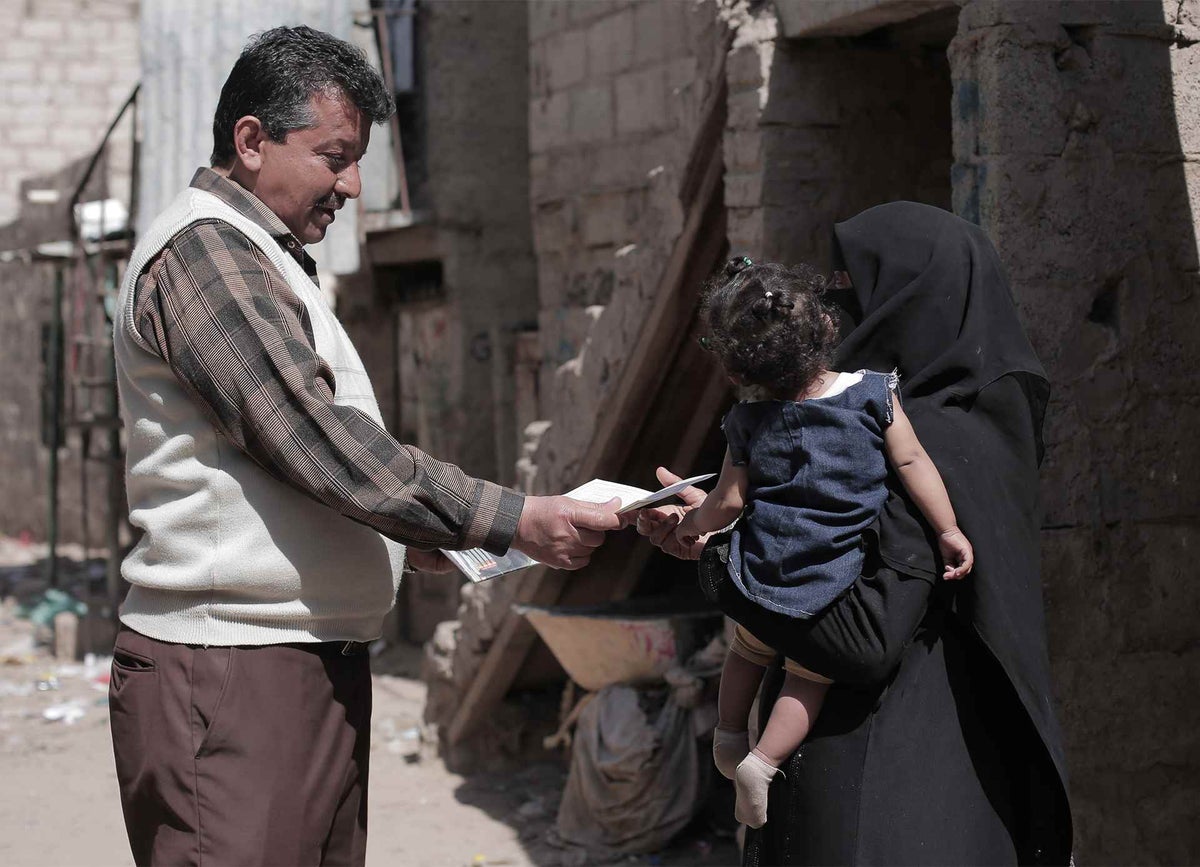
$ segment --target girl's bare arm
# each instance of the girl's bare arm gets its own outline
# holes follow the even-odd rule
[[[686,513],[676,529],[677,538],[684,539],[697,537],[724,528],[737,519],[743,509],[748,482],[746,467],[735,466],[727,449],[719,479],[716,486],[699,507]]]
[[[898,399],[894,404],[894,420],[884,433],[885,453],[908,493],[937,534],[939,546],[945,565],[944,577],[948,579],[961,578],[970,572],[973,565],[973,548],[957,526],[956,518],[941,476],[918,439]]]

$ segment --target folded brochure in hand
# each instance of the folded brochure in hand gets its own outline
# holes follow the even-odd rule
[[[604,503],[618,497],[622,504],[617,513],[629,512],[661,503],[677,495],[686,487],[713,478],[716,474],[710,473],[683,480],[654,492],[631,486],[599,479],[593,480],[563,495],[570,498],[593,503]],[[535,565],[537,561],[514,549],[510,549],[505,555],[497,556],[479,548],[462,551],[443,550],[444,554],[472,581],[476,583],[508,573]]]

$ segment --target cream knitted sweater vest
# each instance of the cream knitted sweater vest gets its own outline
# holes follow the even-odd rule
[[[120,613],[123,624],[158,640],[203,645],[247,645],[338,640],[369,640],[379,636],[383,618],[393,604],[404,557],[404,548],[275,479],[216,432],[166,363],[144,345],[133,324],[134,289],[138,276],[179,231],[198,221],[216,218],[237,228],[268,257],[309,311],[317,352],[336,374],[336,403],[356,407],[383,426],[371,384],[355,349],[315,284],[269,233],[210,193],[188,188],[155,221],[133,254],[118,301],[114,345],[122,417],[127,435],[127,489],[131,521],[144,536],[122,564],[122,575],[132,586]]]

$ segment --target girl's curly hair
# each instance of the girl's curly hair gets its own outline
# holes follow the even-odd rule
[[[827,282],[816,270],[806,265],[788,266],[772,263],[755,264],[745,257],[736,257],[705,285],[701,305],[711,333],[705,344],[719,355],[727,372],[748,384],[759,386],[775,397],[793,398],[813,382],[829,363],[836,336],[833,319],[822,298]]]

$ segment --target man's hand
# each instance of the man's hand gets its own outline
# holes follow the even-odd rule
[[[424,551],[409,546],[406,550],[407,566],[416,571],[431,573],[445,573],[451,571],[454,567],[452,562],[439,550]]]
[[[618,529],[623,525],[615,512],[620,506],[620,500],[615,498],[604,504],[593,504],[561,496],[547,497],[526,496],[512,547],[553,568],[576,570],[586,566],[594,549],[604,542],[604,531]]]
[[[690,485],[678,494],[685,505],[671,505],[642,509],[637,512],[637,531],[666,553],[681,559],[698,560],[709,534],[702,535],[689,544],[677,538],[675,530],[686,513],[702,505],[706,496],[705,491]],[[655,473],[661,485],[666,486],[682,481],[682,477],[676,475],[664,467],[658,467]]]

